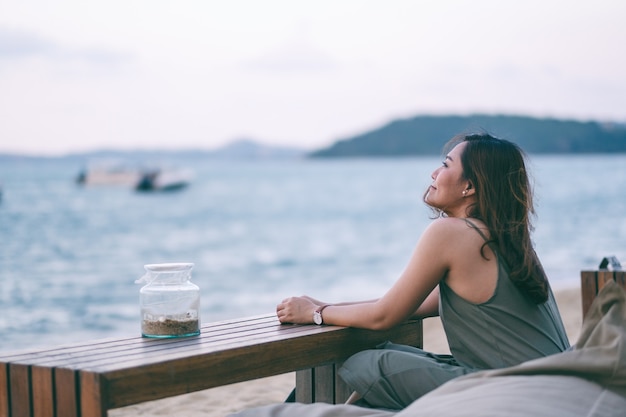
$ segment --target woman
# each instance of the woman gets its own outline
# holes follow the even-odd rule
[[[285,299],[277,307],[277,316],[282,323],[321,323],[370,329],[388,329],[412,316],[421,317],[440,315],[452,355],[435,355],[416,348],[388,343],[377,349],[357,353],[346,361],[338,373],[355,392],[360,404],[378,408],[397,409],[404,408],[416,399],[451,379],[477,370],[507,367],[535,358],[558,353],[570,346],[546,276],[532,246],[530,216],[534,213],[531,189],[522,151],[511,142],[482,134],[455,137],[449,142],[447,154],[441,166],[432,173],[432,183],[424,194],[424,202],[441,215],[428,226],[418,242],[406,268],[397,281],[382,298],[365,302],[330,304],[305,296]]]

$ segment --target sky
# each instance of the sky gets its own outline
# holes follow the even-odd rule
[[[513,114],[581,120],[626,122],[626,2],[622,0],[527,0],[520,2],[493,0],[318,0],[314,1],[250,0],[0,0],[0,153],[58,155],[104,149],[214,149],[238,139],[250,139],[272,145],[319,149],[340,140],[383,126],[392,120],[426,114]]]

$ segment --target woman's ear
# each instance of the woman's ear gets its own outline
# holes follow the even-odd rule
[[[475,192],[475,190],[471,182],[469,181],[468,180],[467,186],[463,192],[463,196],[466,197],[473,195]]]

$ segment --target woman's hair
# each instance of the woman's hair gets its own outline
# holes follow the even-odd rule
[[[476,202],[468,207],[467,217],[478,219],[485,223],[490,233],[490,243],[494,245],[508,266],[511,280],[534,302],[538,304],[545,302],[548,297],[548,285],[546,275],[533,247],[530,235],[533,228],[530,216],[535,214],[533,203],[533,192],[525,164],[525,154],[517,145],[509,141],[493,137],[487,134],[472,134],[458,136],[450,140],[446,147],[447,151],[462,141],[466,143],[461,159],[464,179],[468,180],[475,190]]]

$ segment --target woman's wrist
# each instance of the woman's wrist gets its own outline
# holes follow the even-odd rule
[[[322,314],[323,310],[330,306],[330,304],[325,304],[320,306],[316,306],[312,316],[313,318],[313,322],[318,325],[324,324],[324,320]]]

